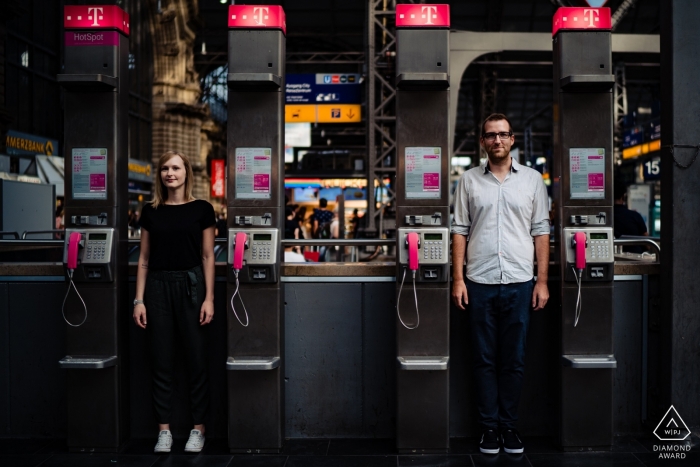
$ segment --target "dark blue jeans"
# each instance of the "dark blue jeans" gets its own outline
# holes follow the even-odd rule
[[[497,430],[514,429],[517,421],[517,411],[523,382],[526,339],[530,317],[530,310],[533,288],[533,281],[521,283],[492,285],[475,283],[467,279],[466,283],[470,308],[469,313],[474,371],[477,393],[477,402],[480,428],[484,430],[492,429]]]

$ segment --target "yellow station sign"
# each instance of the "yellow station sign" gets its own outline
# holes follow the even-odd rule
[[[361,104],[319,104],[317,107],[317,119],[318,123],[344,123],[361,122]]]
[[[285,123],[316,123],[316,105],[312,104],[287,104],[285,107]]]
[[[300,123],[304,122],[317,123],[350,123],[361,122],[361,105],[359,104],[292,104],[287,104],[285,107],[285,123]]]

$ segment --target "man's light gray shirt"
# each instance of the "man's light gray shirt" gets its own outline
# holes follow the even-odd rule
[[[534,248],[533,237],[550,233],[548,196],[541,174],[512,160],[511,169],[502,184],[485,164],[464,173],[460,179],[454,195],[454,216],[451,232],[468,236],[467,259],[467,278],[474,282],[486,284],[507,284],[524,282],[533,279],[534,261]]]

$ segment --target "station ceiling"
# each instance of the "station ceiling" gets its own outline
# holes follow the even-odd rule
[[[496,77],[496,109],[512,117],[516,133],[520,132],[528,118],[542,143],[539,148],[545,150],[551,133],[551,112],[546,109],[552,102],[552,86],[551,53],[503,53],[484,56],[469,67],[464,75],[459,100],[457,123],[457,139],[466,137],[476,124],[484,69]],[[340,52],[364,53],[369,0],[270,0],[238,2],[249,4],[278,4],[283,6],[287,17],[287,54],[308,54],[314,52]],[[450,7],[452,29],[468,31],[551,32],[552,17],[557,8],[584,2],[580,0],[448,0]],[[226,62],[227,33],[226,20],[229,3],[223,3],[219,0],[198,0],[202,27],[197,37],[195,63],[199,72],[203,75]],[[632,56],[613,56],[613,62],[627,62],[628,99],[630,111],[642,107],[647,108],[658,98],[659,58],[656,53],[645,56],[639,54]],[[606,5],[614,12],[631,4],[615,29],[615,33],[634,34],[659,34],[660,0],[609,0]],[[299,73],[334,72],[364,72],[362,64],[331,64],[318,62],[313,64],[288,63],[287,72]]]

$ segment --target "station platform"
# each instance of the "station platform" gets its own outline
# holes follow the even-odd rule
[[[610,466],[621,467],[669,465],[697,467],[700,463],[700,438],[692,434],[691,448],[682,459],[659,459],[659,453],[654,451],[655,440],[651,438],[625,436],[615,437],[612,452],[561,453],[552,437],[524,437],[526,453],[521,455],[500,454],[496,455],[483,455],[478,453],[477,438],[452,438],[450,452],[442,455],[396,455],[394,439],[288,439],[281,454],[270,455],[230,455],[225,438],[208,439],[203,452],[197,455],[187,455],[182,451],[186,440],[176,438],[173,450],[169,455],[154,455],[152,451],[155,439],[132,439],[116,454],[88,454],[68,453],[63,439],[0,439],[0,464],[4,467],[62,467],[127,465],[131,467],[172,466],[241,467],[393,467],[414,466],[419,467],[506,466],[550,467],[573,466],[581,467]]]

